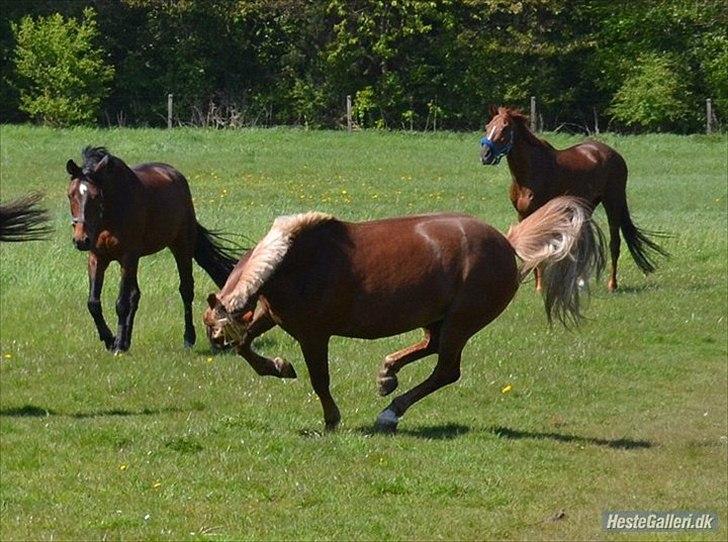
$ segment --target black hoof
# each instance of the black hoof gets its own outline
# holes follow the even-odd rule
[[[378,391],[381,396],[385,396],[390,394],[397,388],[398,384],[398,380],[396,376],[380,376],[378,379]]]
[[[282,378],[297,379],[297,374],[293,366],[287,361],[281,358],[277,357],[273,361],[279,374],[279,377]]]
[[[381,412],[378,417],[375,425],[375,429],[379,432],[386,433],[395,433],[397,429],[399,418],[392,410],[388,408]]]

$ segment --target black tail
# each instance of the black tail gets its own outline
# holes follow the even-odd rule
[[[223,287],[229,275],[239,260],[238,252],[242,253],[244,249],[232,243],[228,240],[222,237],[220,233],[208,230],[197,222],[197,238],[194,256],[195,261],[205,270],[219,288]]]
[[[633,223],[627,207],[625,205],[620,226],[629,250],[637,266],[641,269],[643,273],[648,274],[655,271],[656,267],[654,259],[656,255],[668,257],[669,253],[652,240],[649,236],[656,237],[668,237],[665,233],[640,229]]]
[[[0,241],[7,242],[20,242],[45,239],[53,231],[49,223],[50,218],[47,210],[36,205],[43,198],[41,193],[31,193],[19,199],[0,206]]]

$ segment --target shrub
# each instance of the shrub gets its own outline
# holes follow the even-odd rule
[[[32,117],[50,125],[63,126],[90,123],[96,119],[101,101],[109,93],[108,86],[114,75],[114,67],[106,64],[104,51],[93,44],[99,35],[95,18],[95,10],[87,7],[83,12],[83,19],[80,23],[74,18],[65,19],[58,13],[45,17],[32,18],[28,16],[22,18],[19,24],[13,24],[12,28],[17,44],[15,51],[15,63],[20,93],[20,108]]]
[[[653,131],[664,131],[676,128],[688,119],[690,94],[686,82],[686,78],[681,76],[677,68],[677,64],[670,56],[651,53],[640,56],[636,66],[627,77],[615,95],[611,108],[611,112],[617,120],[630,127]]]

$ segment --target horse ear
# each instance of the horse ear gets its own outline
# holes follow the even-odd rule
[[[94,169],[94,173],[97,173],[101,171],[108,166],[109,162],[109,155],[107,154],[101,159],[95,167]]]
[[[216,294],[212,293],[208,295],[207,300],[210,309],[214,309],[217,305],[219,302],[218,298],[217,298]]]
[[[489,113],[491,117],[496,116],[498,113],[498,106],[497,106],[494,104],[490,104],[489,107]]]
[[[81,168],[71,159],[69,159],[66,164],[66,171],[70,174],[72,178],[79,178],[82,174]]]

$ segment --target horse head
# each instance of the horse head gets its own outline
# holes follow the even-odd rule
[[[228,313],[224,306],[216,294],[212,293],[207,297],[208,305],[203,314],[203,323],[205,324],[207,336],[213,350],[223,350],[242,342],[248,327],[253,317],[253,312],[249,311],[242,313]]]
[[[518,123],[523,121],[526,117],[516,110],[504,107],[499,107],[491,106],[490,109],[491,120],[486,124],[485,131],[485,135],[480,139],[481,147],[480,157],[483,165],[497,165],[502,157],[508,154],[513,146]]]
[[[94,247],[101,229],[104,207],[104,188],[106,184],[106,177],[111,166],[111,156],[103,147],[94,148],[88,147],[83,151],[84,163],[83,167],[78,166],[73,160],[67,160],[66,169],[71,177],[68,188],[68,195],[72,219],[73,235],[73,242],[78,250],[87,251]]]

